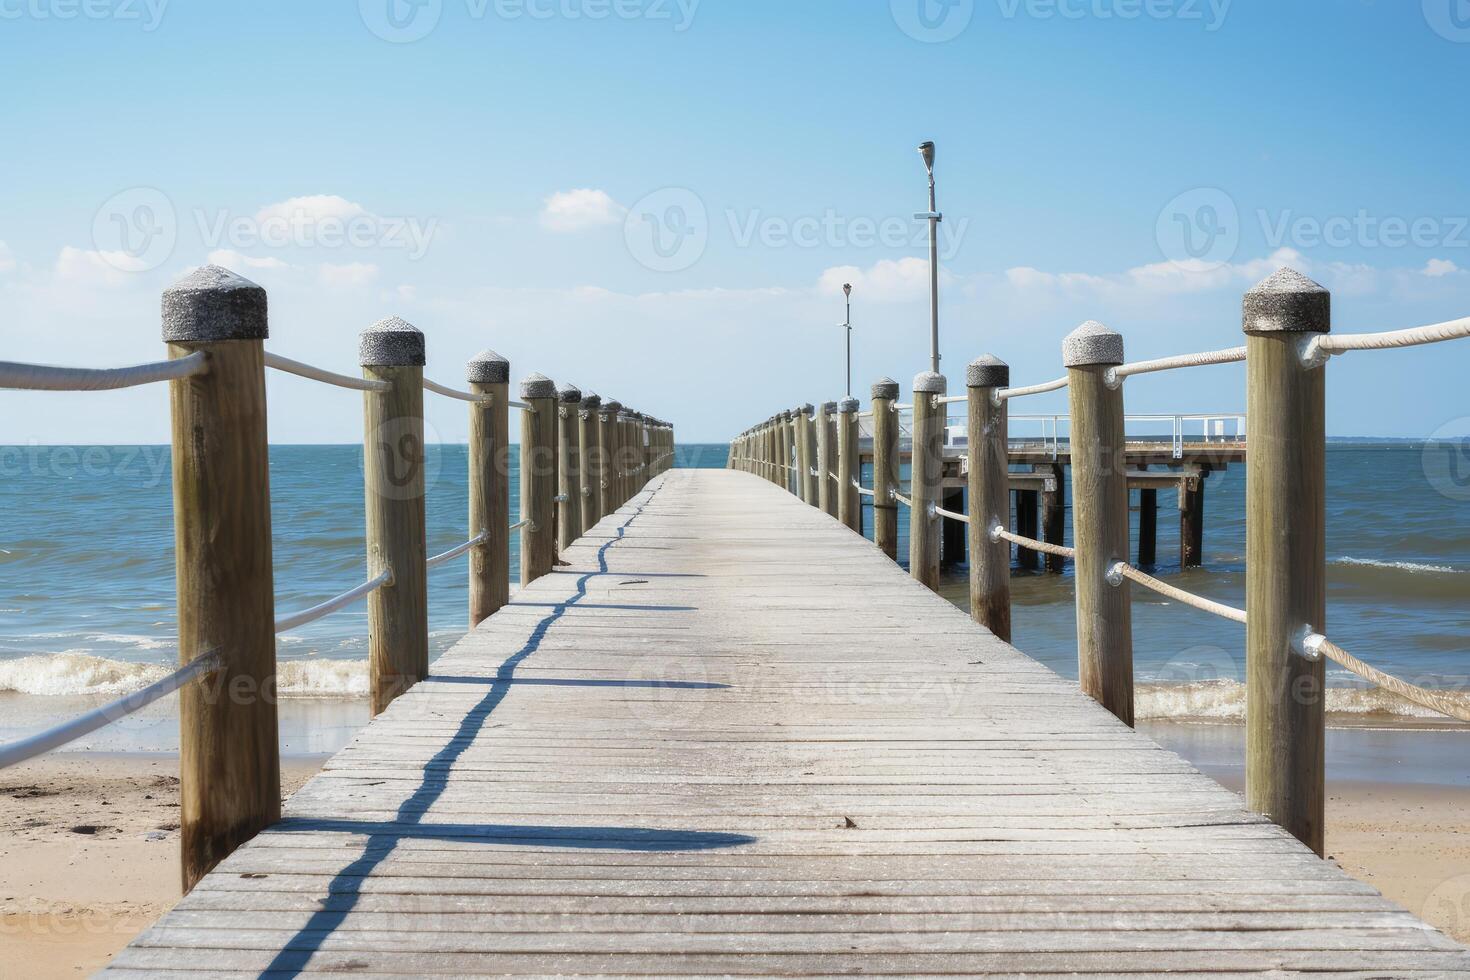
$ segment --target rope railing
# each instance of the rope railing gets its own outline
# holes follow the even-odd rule
[[[992,542],[1003,540],[1016,544],[1037,552],[1075,559],[1076,553],[1074,548],[1068,547],[1034,539],[1015,534],[1006,530],[1003,525],[997,524],[991,528],[989,535]]]
[[[179,358],[111,369],[75,368],[0,361],[0,388],[23,390],[69,391],[101,391],[122,389],[194,376],[208,372],[208,360],[205,352],[198,351]]]
[[[970,519],[967,515],[947,510],[936,505],[932,505],[933,513],[941,517],[961,523],[967,524],[970,523]]]
[[[489,536],[487,531],[480,534],[449,550],[428,559],[426,563],[426,568],[433,569],[450,562],[467,553],[474,548],[487,542]]]
[[[1125,562],[1115,562],[1109,570],[1108,579],[1112,585],[1119,585],[1126,579],[1196,609],[1242,624],[1246,623],[1247,615],[1245,610],[1230,606],[1175,587],[1147,574]]]
[[[424,390],[457,400],[480,404],[489,404],[494,398],[489,394],[483,394],[460,390],[440,384],[425,377],[422,382]]]
[[[508,526],[508,532],[512,533],[532,527],[532,522],[528,519],[524,519]]]
[[[178,690],[188,683],[223,666],[223,654],[218,649],[196,657],[164,678],[107,704],[49,729],[0,747],[0,770],[16,765],[66,745],[138,711]]]
[[[898,503],[912,510],[913,506],[912,500],[895,490],[896,491],[892,491],[892,498]]]
[[[875,498],[875,492],[870,489],[864,488],[859,485],[855,487],[855,488],[860,495],[866,497]]]
[[[1470,723],[1470,702],[1453,700],[1444,693],[1424,688],[1383,672],[1363,662],[1324,636],[1304,627],[1294,644],[1295,651],[1310,659],[1318,659],[1323,656],[1360,677],[1413,703],[1456,719]]]
[[[1334,335],[1330,334],[1314,335],[1303,350],[1303,362],[1309,366],[1317,366],[1325,362],[1328,357],[1350,351],[1395,349],[1429,344],[1470,337],[1470,317],[1401,330],[1371,333]]]
[[[1104,373],[1105,380],[1111,387],[1130,376],[1185,368],[1242,362],[1246,360],[1247,347],[1241,346],[1223,350],[1186,354],[1128,363],[1111,368]]]
[[[376,577],[324,602],[288,616],[276,618],[274,631],[279,634],[321,619],[332,613],[344,608],[365,597],[377,589],[392,584],[393,576],[391,569],[386,569]]]
[[[1034,385],[1012,388],[1002,388],[995,391],[992,397],[995,404],[1017,398],[1056,391],[1067,387],[1069,383],[1069,378],[1065,376],[1054,380]]]
[[[391,389],[392,385],[386,381],[349,376],[321,368],[267,351],[263,355],[266,367],[285,373],[346,389],[365,391],[386,391]]]

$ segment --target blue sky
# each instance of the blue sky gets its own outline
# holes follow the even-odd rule
[[[1460,317],[1470,311],[1469,139],[1458,106],[1470,69],[1470,4],[1460,0],[340,0],[0,0],[0,74],[8,92],[0,170],[0,359],[107,365],[158,357],[158,291],[205,260],[224,263],[270,290],[273,350],[341,370],[354,371],[356,332],[389,313],[404,316],[428,334],[431,377],[456,383],[468,356],[488,345],[511,358],[515,376],[541,370],[677,422],[685,441],[717,441],[779,408],[842,395],[841,282],[853,281],[857,388],[886,373],[905,382],[927,364],[927,305],[920,139],[935,139],[945,234],[942,347],[955,391],[969,358],[991,351],[1011,362],[1017,384],[1059,375],[1060,338],[1087,318],[1122,331],[1131,357],[1237,345],[1240,293],[1281,264],[1293,264],[1333,290],[1336,330],[1387,329]],[[1417,435],[1466,426],[1468,346],[1343,357],[1330,365],[1329,428],[1336,435]],[[5,394],[6,443],[164,441],[166,393],[157,389],[104,395]],[[282,442],[353,442],[361,437],[355,396],[287,378],[271,379],[272,439]],[[1243,373],[1238,365],[1136,379],[1127,391],[1130,412],[1243,410]],[[431,426],[445,441],[464,439],[463,405],[431,402]],[[1025,411],[1063,410],[1061,395],[1035,399]]]

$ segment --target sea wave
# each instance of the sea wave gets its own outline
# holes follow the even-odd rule
[[[69,651],[58,654],[29,656],[0,662],[0,691],[33,696],[121,696],[140,689],[167,676],[171,669],[161,665],[112,660],[79,651]],[[368,664],[362,660],[284,660],[277,663],[280,696],[299,698],[349,698],[366,697],[369,686]]]
[[[1347,556],[1331,560],[1330,564],[1388,569],[1424,574],[1432,573],[1445,574],[1461,574],[1462,570],[1450,566],[1408,561],[1379,560]]]
[[[1200,682],[1179,684],[1139,684],[1135,693],[1135,716],[1141,720],[1173,720],[1244,721],[1246,710],[1246,686],[1239,681],[1220,679]],[[1326,707],[1327,714],[1359,719],[1377,716],[1389,721],[1393,719],[1427,719],[1446,720],[1442,714],[1407,701],[1380,688],[1328,687]],[[1446,696],[1470,706],[1470,696],[1462,692],[1442,692]]]

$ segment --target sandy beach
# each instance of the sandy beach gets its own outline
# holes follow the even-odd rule
[[[7,800],[0,822],[0,961],[35,979],[90,975],[179,899],[176,758],[170,756],[58,754],[0,773],[0,792]],[[1339,780],[1328,785],[1328,853],[1341,867],[1460,941],[1470,943],[1470,788]],[[321,767],[322,757],[283,759],[284,792],[291,793]],[[1211,773],[1238,791],[1239,775]]]

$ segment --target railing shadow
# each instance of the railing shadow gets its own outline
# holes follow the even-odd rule
[[[272,831],[336,830],[368,836],[361,855],[333,876],[326,893],[345,897],[316,911],[276,955],[262,973],[295,976],[305,969],[312,957],[355,907],[360,882],[391,854],[401,840],[422,839],[476,840],[483,843],[642,850],[703,850],[741,846],[756,839],[743,835],[636,828],[591,828],[457,824],[422,824],[422,816],[447,789],[452,768],[517,682],[513,676],[517,667],[539,648],[549,629],[587,594],[587,584],[593,577],[609,574],[606,551],[623,539],[627,528],[642,514],[646,502],[616,528],[616,534],[597,549],[598,571],[579,575],[576,594],[566,601],[552,604],[551,611],[537,624],[524,646],[502,663],[493,677],[461,679],[491,686],[484,698],[465,715],[456,731],[426,765],[421,785],[399,804],[396,820],[383,822],[289,820],[277,825]],[[659,684],[674,687],[699,685]]]

